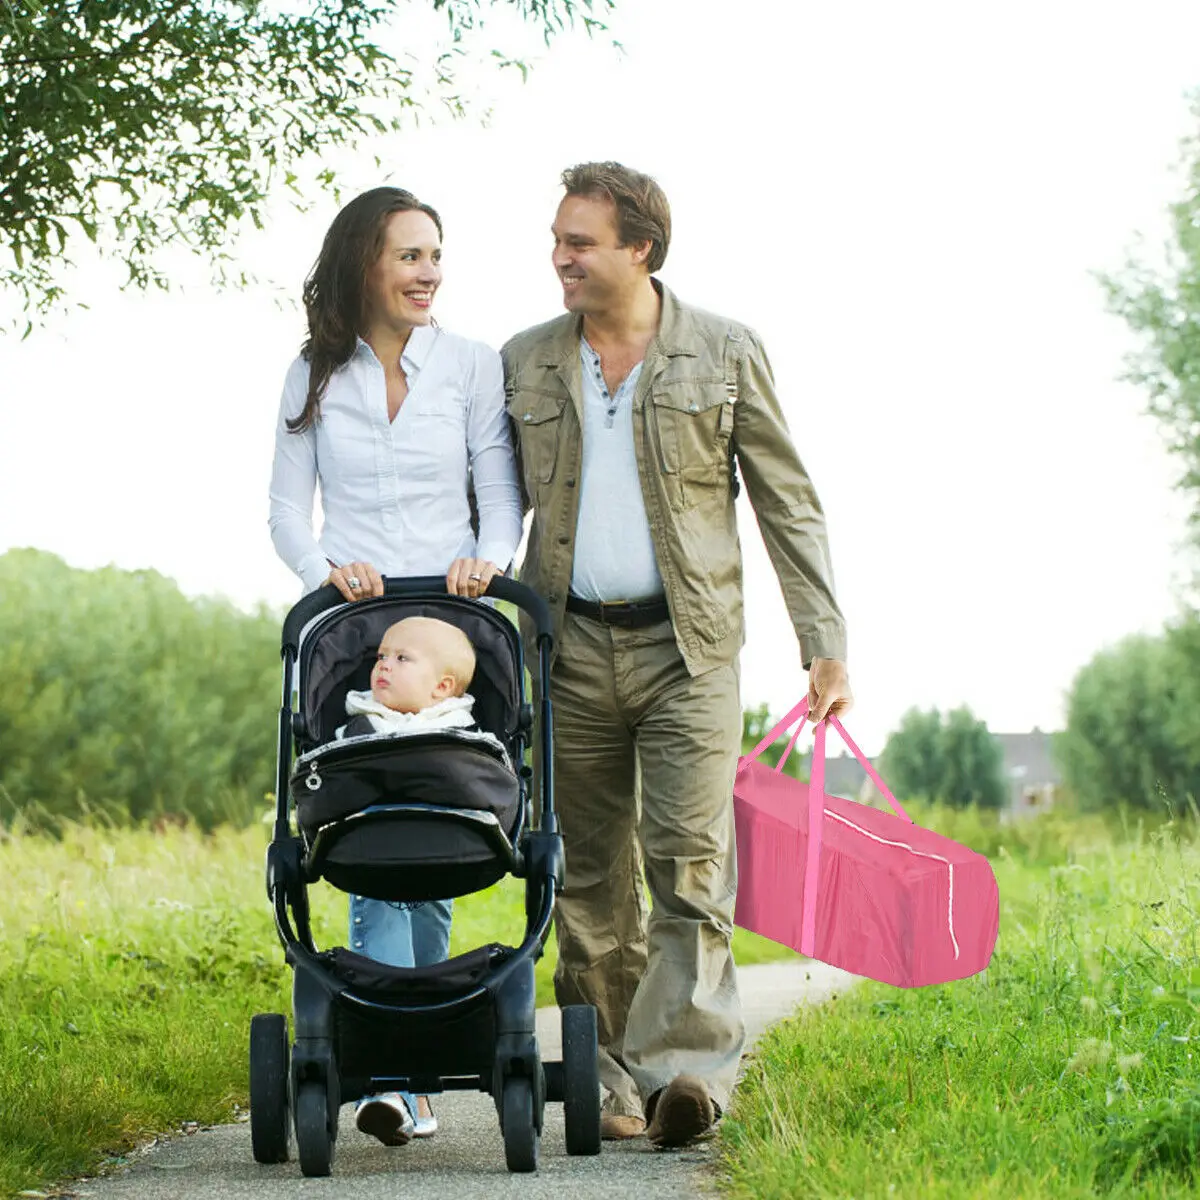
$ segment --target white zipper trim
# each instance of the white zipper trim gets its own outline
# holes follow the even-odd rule
[[[953,864],[943,856],[917,850],[909,844],[880,837],[872,833],[839,814],[825,808],[824,815],[838,821],[880,844],[899,847],[905,849],[916,856],[932,859],[943,863],[948,867],[949,875],[948,908],[948,926],[950,938],[954,949],[954,956],[956,960],[960,957],[960,951],[954,929],[953,911],[954,885]]]

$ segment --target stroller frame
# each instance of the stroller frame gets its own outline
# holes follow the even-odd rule
[[[375,805],[320,830],[312,840],[293,830],[289,797],[294,746],[309,737],[303,712],[291,708],[302,634],[323,615],[348,605],[329,584],[303,598],[286,616],[282,638],[282,696],[279,714],[275,830],[266,854],[266,888],[286,960],[293,970],[294,1041],[289,1048],[286,1016],[260,1013],[250,1023],[251,1128],[254,1157],[260,1163],[287,1161],[293,1127],[302,1174],[327,1176],[332,1168],[340,1105],[376,1091],[405,1090],[421,1094],[475,1089],[492,1094],[501,1122],[507,1167],[512,1171],[536,1170],[545,1102],[564,1103],[568,1154],[597,1154],[600,1149],[600,1106],[595,1009],[588,1004],[563,1008],[563,1062],[542,1062],[536,1037],[534,964],[543,952],[564,870],[564,850],[554,811],[552,710],[548,684],[553,640],[550,612],[542,597],[520,583],[498,576],[489,586],[488,597],[512,602],[531,618],[536,634],[541,759],[536,777],[519,754],[532,739],[535,711],[525,700],[520,638],[512,631],[517,658],[519,714],[513,740],[521,810],[511,841],[494,813],[410,803]],[[385,968],[398,982],[384,988],[358,987],[335,974],[313,941],[306,885],[320,879],[328,846],[346,831],[384,821],[431,820],[473,829],[494,852],[504,872],[525,879],[526,928],[520,947],[487,946],[449,961],[444,968]],[[468,605],[477,612],[476,601],[448,597],[442,577],[387,578],[383,598],[355,602],[356,612],[399,599]],[[535,777],[537,781],[537,823],[527,824]],[[413,983],[423,999],[404,995]]]

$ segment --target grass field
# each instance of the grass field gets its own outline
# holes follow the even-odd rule
[[[181,1123],[227,1121],[247,1099],[247,1036],[249,1019],[256,1011],[290,1011],[290,979],[266,904],[262,861],[269,829],[221,830],[206,836],[192,829],[169,828],[160,833],[74,826],[59,841],[37,836],[5,836],[0,842],[0,1006],[0,1196],[90,1171],[152,1135],[180,1128]],[[491,891],[456,901],[452,951],[496,940],[515,942],[523,931],[522,884],[511,880]],[[325,887],[312,888],[318,942],[324,946],[344,942],[345,898]],[[751,962],[790,953],[740,932],[734,946],[740,961]],[[553,937],[538,970],[539,1001],[552,1003]]]
[[[767,1035],[720,1133],[724,1190],[734,1200],[792,1200],[799,1197],[987,1197],[1200,1196],[1200,1045],[1200,936],[1197,929],[1200,853],[1192,828],[1167,824],[1153,831],[1110,835],[1099,824],[1049,824],[1014,835],[995,828],[994,860],[1002,903],[1000,939],[992,964],[983,975],[951,985],[906,991],[870,983],[859,985],[825,1008],[798,1016]],[[1005,836],[1022,840],[1006,851]]]
[[[781,1027],[762,1044],[721,1133],[723,1185],[734,1200],[802,1197],[1175,1196],[1200,1194],[1196,1173],[1200,1128],[1200,1074],[1192,1057],[1200,1027],[1200,964],[1196,912],[1200,849],[1185,827],[1111,833],[1100,823],[1051,818],[1008,832],[974,813],[940,815],[933,822],[992,856],[1002,890],[1001,941],[987,974],[958,984],[906,993],[870,983]],[[268,830],[113,830],[72,826],[61,841],[25,835],[0,839],[4,902],[0,907],[0,1196],[86,1172],[150,1136],[188,1123],[227,1120],[246,1099],[246,1032],[254,1011],[289,1011],[289,981],[265,903],[261,865]],[[457,902],[453,949],[517,938],[523,925],[520,884],[509,884]],[[341,942],[345,898],[320,887],[312,892],[321,944]],[[734,949],[741,963],[789,953],[739,932]],[[550,999],[553,942],[539,969],[540,998]]]

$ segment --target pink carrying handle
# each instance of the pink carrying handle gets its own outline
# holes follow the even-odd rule
[[[741,758],[742,762],[756,761],[769,746],[776,741],[781,734],[799,718],[801,723],[793,733],[784,752],[774,770],[780,773],[804,725],[802,718],[808,716],[809,706],[806,696],[776,724],[753,749]],[[826,720],[837,730],[843,741],[896,814],[909,822],[913,822],[856,743],[850,736],[837,716],[830,714]],[[814,739],[814,769],[817,755],[817,747]]]
[[[838,731],[844,742],[897,814],[913,823],[836,716],[831,715],[815,726],[813,756],[808,789],[808,832],[805,875],[802,902],[802,919],[800,952],[807,957],[813,957],[815,949],[815,924],[823,833],[826,742],[827,723],[831,723]],[[780,773],[797,739],[809,710],[806,696],[785,716],[742,761],[755,761],[796,718],[801,719],[774,771]]]
[[[754,761],[795,721],[806,716],[808,712],[808,701],[806,696],[775,725],[749,753],[743,756],[743,761]]]
[[[802,902],[801,953],[810,959],[815,953],[815,929],[820,863],[823,836],[826,723],[822,722],[814,729],[814,746],[808,793],[808,832],[806,866]]]

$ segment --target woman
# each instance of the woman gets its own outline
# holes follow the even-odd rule
[[[309,334],[286,376],[277,430],[270,498],[270,531],[278,554],[302,581],[306,592],[331,582],[349,602],[383,594],[382,577],[445,574],[449,592],[477,598],[511,562],[522,534],[520,496],[504,404],[502,366],[495,351],[437,328],[430,311],[441,280],[441,222],[436,212],[402,189],[382,186],[355,198],[335,217],[303,292]],[[451,910],[449,900],[404,906],[353,895],[350,902],[350,948],[371,958],[400,966],[427,965],[447,958]],[[357,1125],[389,1145],[437,1131],[427,1098],[389,1093],[362,1098],[356,1112]],[[324,521],[319,539],[313,536],[313,493],[319,483]],[[472,530],[470,488],[477,499],[478,538]]]

